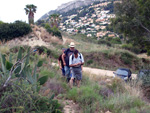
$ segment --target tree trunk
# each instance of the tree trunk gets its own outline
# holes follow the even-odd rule
[[[28,18],[29,24],[34,24],[34,13],[32,12],[30,12]]]

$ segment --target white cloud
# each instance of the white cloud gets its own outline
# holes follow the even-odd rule
[[[64,3],[66,3],[70,1],[73,1],[71,0],[0,0],[0,20],[4,22],[13,22],[17,20],[28,21],[28,17],[25,13],[25,10],[24,9],[27,4],[35,4],[33,5],[37,6],[37,11],[34,16],[35,16],[35,21],[37,20],[46,13],[57,8],[59,6]]]

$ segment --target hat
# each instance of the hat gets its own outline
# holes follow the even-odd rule
[[[75,47],[75,46],[74,42],[71,42],[69,46],[70,47]]]

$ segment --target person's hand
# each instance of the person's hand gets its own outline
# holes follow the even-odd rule
[[[63,65],[66,66],[66,63],[64,61]]]
[[[80,65],[81,65],[81,61],[80,63],[77,64]]]
[[[75,66],[81,65],[81,63],[76,63]]]
[[[60,65],[60,70],[62,70],[62,67]]]

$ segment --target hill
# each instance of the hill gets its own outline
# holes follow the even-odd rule
[[[60,6],[55,10],[50,11],[41,17],[40,19],[44,19],[51,15],[51,14],[56,13],[65,13],[73,9],[80,8],[78,7],[86,6],[96,1],[106,1],[104,0],[73,0],[73,1],[66,3],[65,3]]]
[[[79,7],[76,7],[72,4],[76,4],[78,2],[84,2],[85,4],[85,1],[82,1],[78,0],[80,1],[76,1],[68,3],[68,8],[67,5],[61,5],[63,6],[57,9],[58,10],[51,11],[47,14],[43,16],[40,20],[45,20],[43,21],[47,22],[49,21],[49,17],[50,15],[55,13],[60,14],[61,22],[59,27],[61,31],[70,32],[68,33],[74,34],[79,33],[87,35],[89,37],[95,37],[99,38],[106,37],[118,37],[120,36],[113,32],[107,30],[107,27],[110,23],[110,19],[115,17],[115,15],[113,12],[114,8],[114,4],[119,1],[112,0],[114,1],[107,0],[97,1],[98,0],[90,1],[86,1],[88,3],[87,5],[83,5],[82,8],[79,4]],[[67,10],[67,9],[71,7],[75,7],[68,10]],[[62,10],[63,8],[64,6],[66,11]]]
[[[50,43],[57,42],[58,44],[62,44],[62,42],[58,37],[54,36],[48,32],[47,31],[45,28],[34,25],[32,25],[32,32],[22,37],[16,37],[15,39],[8,41],[7,42],[8,45],[12,47],[16,45],[18,46],[27,45],[33,47],[38,46],[42,46],[49,47],[50,45]]]
[[[89,113],[98,112],[132,113],[134,112],[139,113],[144,112],[148,113],[150,109],[150,105],[147,101],[147,97],[149,97],[149,87],[146,85],[150,83],[148,81],[144,87],[141,82],[133,81],[126,83],[119,79],[115,78],[107,77],[103,77],[99,75],[92,75],[89,73],[83,73],[83,77],[80,88],[74,86],[71,90],[67,83],[65,78],[61,76],[61,72],[58,67],[52,65],[52,62],[57,62],[57,59],[61,52],[61,48],[68,48],[68,46],[71,41],[75,42],[77,48],[83,55],[85,59],[85,66],[92,67],[114,70],[120,66],[123,66],[132,69],[132,72],[139,70],[144,63],[149,63],[146,59],[139,58],[133,53],[126,50],[120,48],[120,46],[113,45],[109,46],[103,44],[99,44],[94,38],[90,38],[80,34],[74,35],[70,34],[62,33],[62,40],[49,34],[45,28],[34,25],[32,28],[32,32],[22,37],[17,37],[0,46],[1,59],[0,66],[1,78],[0,95],[0,112],[15,112],[47,112],[51,111],[68,112],[84,112]],[[28,46],[35,47],[36,45],[37,52],[32,54],[24,60],[19,61],[21,67],[19,73],[21,73],[20,78],[17,72],[13,74],[12,78],[9,79],[6,89],[2,86],[5,83],[9,73],[11,66],[15,63],[17,59],[21,58],[29,52]],[[18,47],[25,45],[27,45],[20,48]],[[6,67],[7,71],[4,71]],[[4,73],[7,76],[3,76]],[[15,53],[19,52],[18,55]]]
[[[51,54],[48,52],[52,51],[51,57],[53,57],[54,62],[58,60],[57,59],[61,51],[61,48],[68,48],[69,43],[73,41],[76,45],[76,49],[77,49],[81,52],[82,52],[85,58],[85,66],[90,67],[102,69],[113,70],[113,71],[120,67],[124,67],[129,68],[133,71],[133,73],[137,72],[140,68],[149,63],[149,61],[145,58],[140,58],[136,56],[137,55],[127,50],[121,49],[119,45],[118,46],[116,45],[110,44],[112,45],[107,45],[107,43],[101,43],[93,38],[87,37],[85,35],[77,34],[79,35],[74,35],[63,33],[62,34],[62,39],[59,39],[59,38],[48,33],[45,28],[34,25],[33,27],[32,25],[32,32],[22,37],[16,37],[15,39],[8,41],[7,42],[7,46],[13,48],[16,46],[21,46],[25,45],[27,46],[36,47],[38,46],[40,53],[41,54],[45,54],[46,51],[47,55]]]
[[[1,102],[0,103],[0,112],[57,112],[62,113],[60,112],[71,113],[77,112],[96,113],[108,113],[112,112],[119,113],[148,113],[150,109],[150,104],[148,103],[143,95],[140,82],[133,81],[126,83],[119,79],[115,78],[108,77],[104,77],[93,75],[89,76],[89,73],[83,73],[83,76],[80,89],[75,86],[71,89],[69,87],[67,83],[65,78],[61,76],[61,72],[57,67],[53,67],[51,61],[53,60],[49,60],[49,57],[41,55],[37,52],[38,53],[31,54],[30,57],[27,57],[27,60],[20,62],[21,64],[21,76],[18,75],[18,73],[14,73],[7,83],[6,87],[2,87],[4,82],[5,84],[6,80],[1,74],[0,98]],[[19,50],[20,51],[18,55],[12,51],[8,51],[6,56],[3,55],[3,62],[5,57],[7,59],[11,57],[8,56],[12,56],[12,60],[8,60],[15,63],[16,58],[23,57],[27,52],[25,48],[22,48],[23,51]],[[7,62],[5,65],[1,61],[0,68],[1,68],[0,72],[4,70],[4,66],[9,63],[6,59]],[[149,90],[145,90],[145,94],[148,95]],[[26,76],[25,70],[28,70],[28,76]],[[8,64],[5,72],[9,71]],[[34,76],[30,75],[33,71],[34,69]],[[4,74],[8,75],[5,73],[1,73]],[[37,68],[36,66],[37,63]]]

